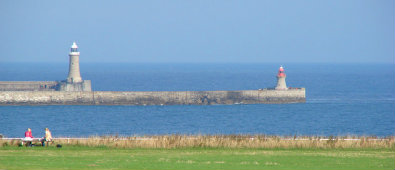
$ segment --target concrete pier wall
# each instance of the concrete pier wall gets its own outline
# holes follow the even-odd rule
[[[0,81],[0,91],[55,91],[57,88],[58,82],[54,81]]]
[[[65,81],[0,81],[0,91],[92,91],[91,86],[91,80],[82,80],[81,82],[75,83],[69,83]]]
[[[231,91],[146,91],[148,92],[141,91],[137,92],[133,91],[103,91],[81,92],[49,91],[0,91],[0,105],[202,105],[225,104],[247,104],[270,103],[294,103],[305,102],[305,88],[300,89],[280,90],[253,90]]]

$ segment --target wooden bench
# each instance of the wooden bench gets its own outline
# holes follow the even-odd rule
[[[25,138],[17,138],[15,139],[20,139],[22,147],[25,144],[27,147],[30,142],[31,145],[38,146],[42,146],[42,140],[45,140],[42,138],[33,138],[32,141],[26,141]],[[49,143],[52,143],[53,145],[54,141],[55,140],[50,140],[52,141],[46,141],[47,145],[45,146],[49,146]],[[38,142],[39,144],[36,143]]]

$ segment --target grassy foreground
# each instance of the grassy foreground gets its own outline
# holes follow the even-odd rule
[[[330,149],[298,149],[294,148],[288,149],[276,149],[272,148],[266,149],[224,148],[178,148],[166,149],[144,148],[134,149],[128,148],[95,147],[66,145],[61,148],[49,147],[22,147],[10,146],[0,147],[0,169],[27,169],[31,170],[38,169],[391,169],[395,169],[395,150],[391,148],[372,149],[366,148]]]

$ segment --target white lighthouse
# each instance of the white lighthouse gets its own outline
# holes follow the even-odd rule
[[[71,51],[69,53],[69,71],[67,79],[63,81],[59,82],[57,90],[62,91],[91,91],[91,81],[89,80],[82,80],[80,73],[79,59],[80,53],[78,50],[78,46],[74,41],[71,47]]]
[[[71,50],[69,54],[69,73],[67,78],[67,82],[70,83],[81,83],[82,81],[82,79],[80,73],[79,60],[80,52],[78,52],[78,47],[76,43],[74,41],[71,47]]]
[[[284,71],[284,69],[281,65],[278,72],[278,73],[276,77],[277,77],[277,86],[274,88],[277,90],[286,90],[288,89],[286,85],[286,80],[285,82],[286,75]]]

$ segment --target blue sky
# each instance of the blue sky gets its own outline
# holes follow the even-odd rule
[[[144,62],[167,63],[265,63],[269,62],[279,63],[292,62],[309,63],[313,62],[324,63],[372,63],[394,63],[395,49],[395,5],[393,0],[332,0],[328,1],[304,0],[256,0],[236,1],[226,0],[172,1],[168,0],[154,1],[125,1],[121,0],[103,1],[90,0],[44,1],[10,1],[0,0],[0,51],[0,62],[68,62],[69,45],[75,40],[80,48],[82,62],[124,62],[137,63]]]

